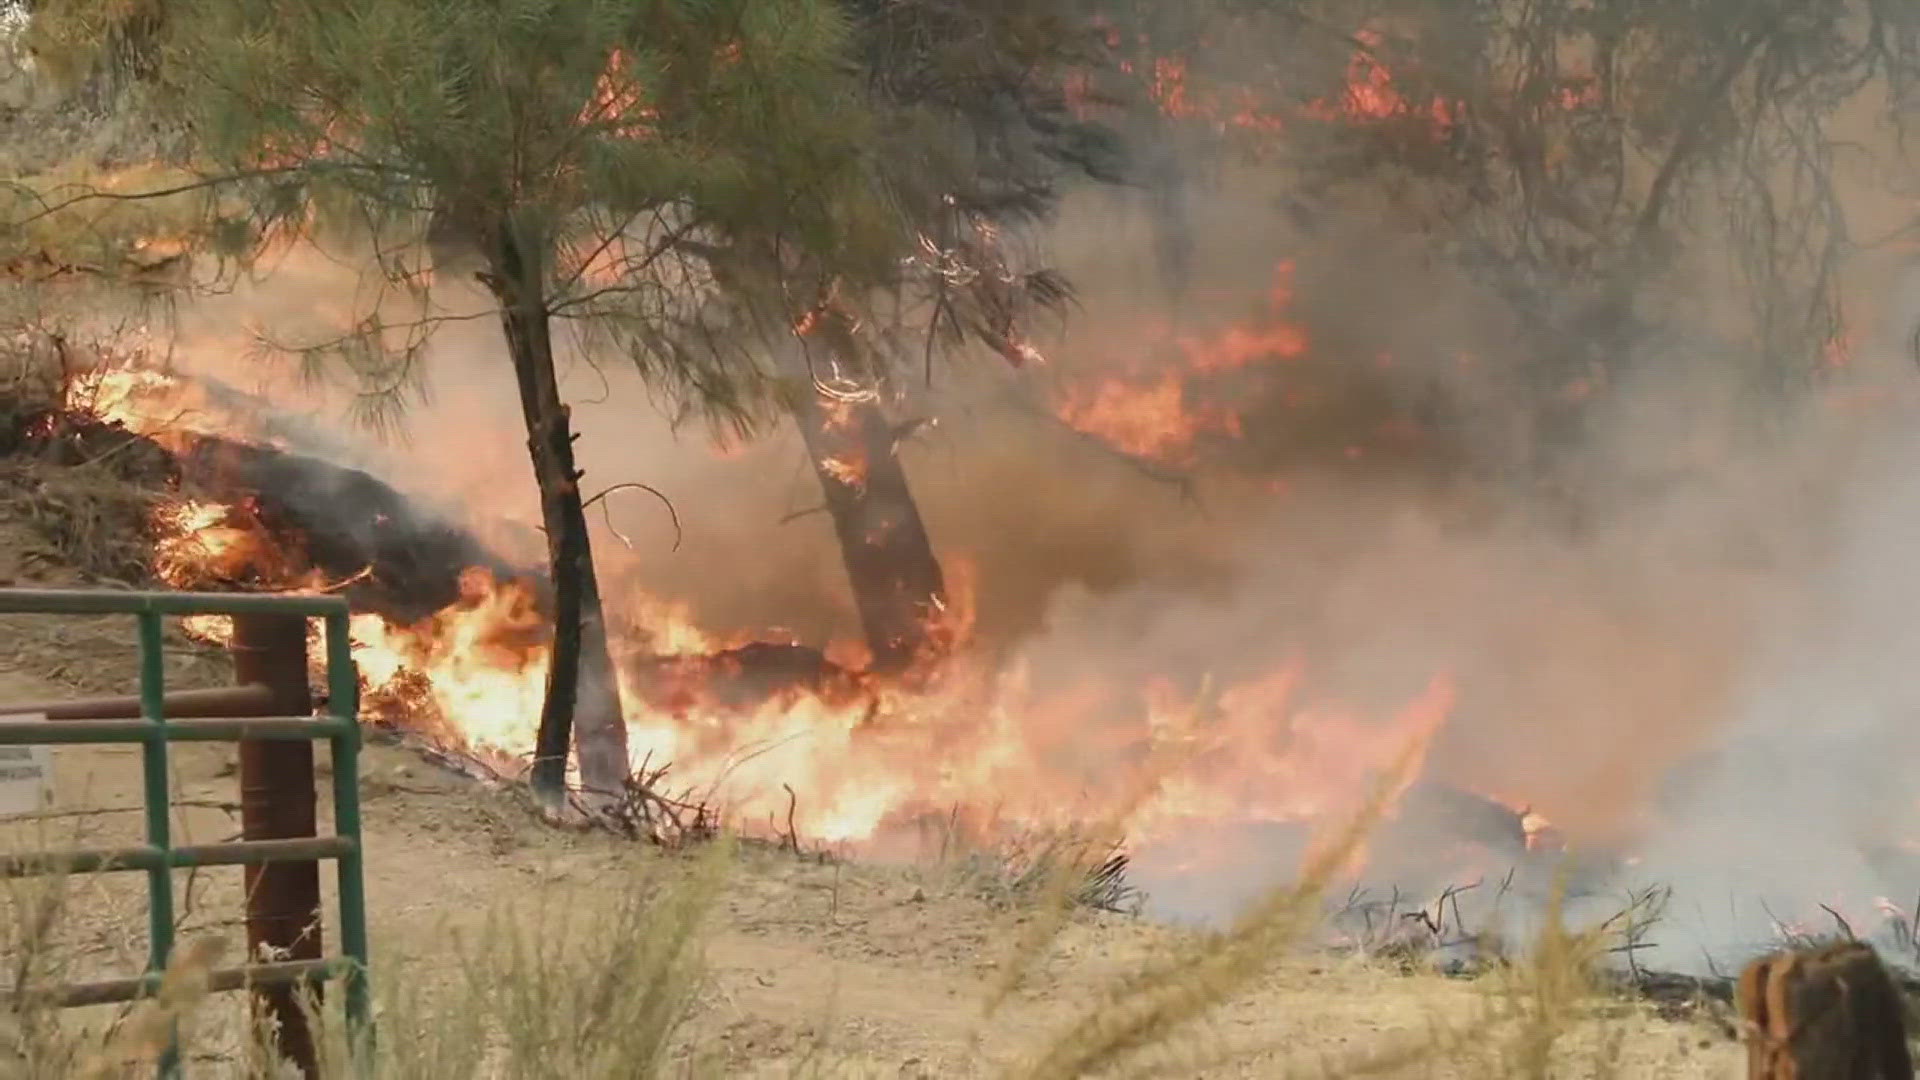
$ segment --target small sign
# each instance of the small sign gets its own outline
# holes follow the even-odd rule
[[[28,814],[43,810],[51,802],[53,774],[51,747],[40,745],[0,745],[0,816]],[[45,714],[29,714],[6,717],[10,721],[47,721]]]

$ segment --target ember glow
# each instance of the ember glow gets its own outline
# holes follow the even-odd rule
[[[237,582],[251,577],[283,582],[287,576],[287,568],[245,504],[227,504],[188,500],[158,510],[155,573],[163,581],[179,587],[210,578]]]
[[[615,138],[639,140],[652,137],[655,133],[654,122],[659,118],[656,110],[646,104],[644,90],[632,70],[632,63],[623,51],[614,49],[604,70],[597,79],[590,99],[576,119],[576,125],[586,128],[604,124]]]
[[[1412,119],[1441,139],[1458,123],[1458,105],[1443,98],[1409,99],[1382,54],[1384,37],[1376,31],[1364,28],[1354,34],[1354,44],[1339,88],[1295,106],[1279,104],[1272,93],[1256,85],[1212,80],[1195,74],[1195,65],[1183,54],[1160,54],[1143,34],[1128,42],[1110,26],[1106,32],[1107,47],[1117,51],[1131,43],[1135,55],[1115,62],[1120,74],[1138,81],[1148,99],[1166,117],[1205,125],[1217,132],[1236,131],[1253,136],[1256,143],[1285,139],[1290,120],[1367,124]],[[1071,73],[1062,90],[1077,116],[1088,117],[1096,111],[1090,78],[1084,71]],[[1559,96],[1564,107],[1575,108],[1592,103],[1594,93],[1589,83],[1564,88]]]
[[[1166,329],[1147,347],[1095,380],[1068,384],[1056,398],[1055,414],[1070,426],[1127,453],[1172,465],[1191,464],[1205,439],[1239,439],[1243,433],[1240,417],[1231,404],[1235,399],[1234,375],[1250,367],[1282,365],[1305,354],[1310,342],[1305,328],[1290,317],[1294,263],[1285,259],[1276,266],[1274,283],[1252,321],[1232,324],[1206,334],[1178,334]]]
[[[1319,118],[1349,121],[1380,121],[1424,114],[1436,136],[1443,136],[1455,123],[1455,109],[1451,102],[1436,97],[1422,105],[1406,98],[1397,86],[1392,72],[1378,54],[1383,39],[1377,32],[1362,30],[1355,34],[1358,46],[1349,59],[1344,89],[1336,101],[1315,101],[1308,111]]]

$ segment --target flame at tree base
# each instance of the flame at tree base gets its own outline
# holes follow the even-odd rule
[[[877,853],[920,838],[928,821],[973,838],[1115,827],[1136,847],[1178,848],[1165,868],[1199,867],[1234,853],[1174,840],[1282,825],[1314,831],[1339,825],[1366,803],[1385,769],[1398,760],[1414,762],[1389,796],[1404,792],[1446,716],[1452,688],[1440,678],[1393,717],[1369,718],[1310,701],[1301,669],[1288,665],[1209,694],[1162,677],[1137,682],[994,662],[968,649],[972,620],[970,567],[948,556],[950,601],[926,636],[947,646],[895,677],[863,671],[859,647],[839,642],[819,651],[793,642],[710,636],[685,609],[637,592],[607,598],[635,771],[670,762],[669,792],[711,807],[734,825]],[[365,612],[352,618],[353,653],[362,683],[362,714],[514,773],[531,757],[545,688],[551,633],[539,582],[473,565],[460,574],[457,600],[410,623]],[[154,573],[175,587],[291,592],[335,591],[383,571],[373,565],[343,581],[316,568],[300,537],[263,509],[261,492],[196,490],[155,513]],[[173,399],[194,394],[190,383],[144,369],[91,373],[76,383],[68,411],[182,448],[192,441],[145,416],[180,416]],[[231,631],[218,617],[191,621],[194,635],[218,643]]]
[[[900,679],[883,680],[832,665],[808,649],[762,643],[722,646],[677,621],[655,632],[625,635],[619,657],[633,768],[671,762],[673,784],[746,827],[773,820],[816,842],[860,844],[911,831],[928,818],[945,819],[969,831],[1063,829],[1111,819],[1145,786],[1153,789],[1123,825],[1139,841],[1219,822],[1329,822],[1360,809],[1379,770],[1407,751],[1418,761],[1447,714],[1452,689],[1441,679],[1399,714],[1382,723],[1299,705],[1299,677],[1291,671],[1224,691],[1207,707],[1182,703],[1166,683],[1150,687],[1130,709],[1126,692],[1047,694],[1035,690],[1028,670],[993,671],[963,652]],[[421,624],[401,629],[369,615],[354,618],[353,634],[367,715],[440,735],[503,764],[530,759],[546,676],[548,628],[524,583],[498,581],[476,569],[460,602]],[[684,651],[664,657],[635,643],[674,640]]]

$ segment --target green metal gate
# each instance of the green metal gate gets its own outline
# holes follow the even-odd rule
[[[27,721],[0,719],[0,745],[138,743],[142,749],[146,844],[134,847],[0,856],[0,876],[141,871],[148,875],[150,947],[146,973],[140,977],[44,990],[57,1005],[75,1006],[134,1000],[157,989],[174,945],[173,870],[184,867],[249,865],[333,859],[337,867],[341,955],[329,959],[249,964],[212,973],[212,989],[224,991],[273,983],[308,983],[338,977],[344,984],[344,1005],[350,1038],[363,1050],[371,1038],[368,959],[358,776],[357,678],[350,651],[347,602],[338,597],[191,593],[0,589],[0,614],[133,615],[138,625],[141,719]],[[327,715],[251,718],[170,719],[166,717],[161,617],[187,615],[276,615],[323,619],[328,695]],[[334,836],[179,846],[171,843],[169,746],[177,741],[322,740],[332,745]],[[161,1077],[180,1076],[177,1048],[170,1048],[161,1061]]]

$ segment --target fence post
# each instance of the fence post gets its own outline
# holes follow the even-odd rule
[[[240,740],[238,752],[243,839],[250,841],[317,836],[314,748],[310,740]],[[253,863],[244,867],[248,960],[316,960],[322,956],[320,879],[317,861]],[[235,614],[231,647],[236,683],[264,685],[271,694],[273,716],[310,716],[313,700],[308,679],[307,620],[299,615]],[[275,1031],[274,1046],[310,1080],[318,1075],[316,1051],[306,1014],[301,1010],[301,983],[252,989],[254,1024]],[[310,988],[317,1001],[320,988],[316,983]]]
[[[1887,1080],[1915,1075],[1905,1029],[1905,1004],[1888,970],[1870,945],[1851,940],[1778,952],[1752,961],[1736,984],[1736,1005],[1747,1031],[1749,1080]]]

